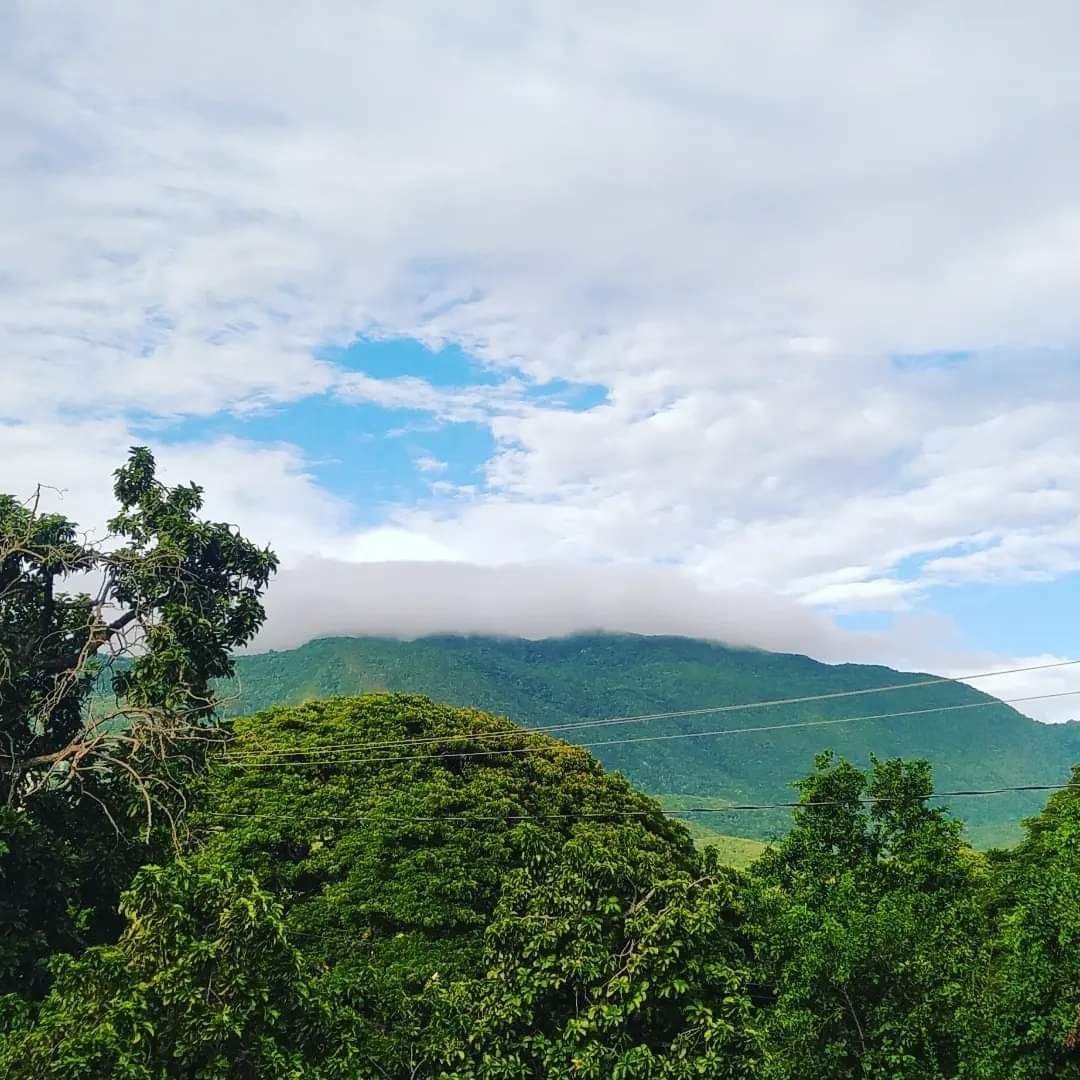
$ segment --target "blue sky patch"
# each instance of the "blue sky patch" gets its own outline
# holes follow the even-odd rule
[[[1034,581],[989,583],[985,582],[937,587],[926,592],[926,608],[952,620],[976,637],[981,647],[1012,655],[1037,655],[1047,652],[1048,643],[1052,642],[1054,651],[1061,655],[1080,656],[1080,626],[1075,615],[1080,605],[1080,574],[1071,574],[1047,582]]]
[[[406,376],[420,378],[436,387],[453,387],[497,384],[504,380],[504,374],[482,364],[457,345],[451,344],[433,351],[419,341],[409,338],[393,338],[377,340],[361,338],[346,347],[321,349],[318,356],[348,370],[365,374],[374,378],[395,378]]]
[[[1059,655],[1080,656],[1080,625],[1075,617],[1080,604],[1080,574],[1071,574],[1049,581],[985,582],[932,586],[920,592],[916,609],[950,620],[965,631],[981,648],[1013,656],[1032,656],[1046,653],[1048,641]],[[833,620],[842,628],[853,631],[886,633],[895,627],[897,615],[884,611],[855,611],[833,614]],[[910,580],[916,574],[897,574]]]
[[[926,564],[939,559],[956,557],[967,554],[983,546],[969,541],[966,541],[908,556],[898,562],[893,569],[893,576],[906,581],[915,580],[922,576]]]
[[[598,384],[575,383],[560,378],[540,383],[529,381],[520,370],[508,365],[496,367],[483,363],[454,343],[435,350],[412,338],[360,339],[346,347],[319,350],[318,356],[348,370],[381,379],[408,377],[419,378],[435,387],[447,389],[498,385],[514,378],[525,383],[524,395],[527,400],[549,407],[585,411],[603,403],[607,397],[607,388]]]
[[[526,394],[526,398],[535,403],[541,403],[548,407],[581,412],[587,411],[604,403],[608,395],[607,388],[598,384],[575,383],[558,379],[542,384],[532,384]]]
[[[370,404],[345,403],[329,395],[319,395],[254,415],[219,414],[209,418],[187,419],[164,430],[165,437],[177,440],[210,440],[227,436],[263,443],[290,443],[303,450],[309,471],[322,487],[351,503],[355,510],[354,527],[374,526],[383,520],[387,506],[422,502],[433,498],[432,482],[441,481],[456,485],[481,485],[484,465],[494,453],[495,441],[486,425],[471,423],[439,424],[427,412],[405,409],[386,409]],[[446,469],[427,473],[416,464],[424,458],[445,463]]]
[[[154,420],[151,430],[171,441],[209,440],[228,436],[264,444],[287,443],[300,448],[317,483],[354,506],[356,528],[382,522],[388,506],[415,505],[447,497],[444,485],[483,487],[485,465],[496,452],[496,442],[485,422],[446,422],[423,410],[346,401],[329,392],[253,413],[239,414],[224,412],[208,417],[191,417],[164,424]],[[320,350],[319,356],[346,370],[385,380],[409,376],[446,390],[498,385],[519,374],[485,366],[455,344],[433,351],[415,339],[361,340],[345,348]],[[584,411],[606,401],[606,387],[554,380],[544,384],[527,383],[521,395],[530,403],[547,408]]]

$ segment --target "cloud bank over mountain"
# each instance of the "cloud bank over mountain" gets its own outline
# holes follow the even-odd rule
[[[333,560],[309,560],[282,571],[267,597],[268,620],[252,651],[292,648],[322,636],[383,636],[408,639],[434,634],[470,634],[543,638],[597,630],[648,635],[678,635],[776,651],[802,653],[823,661],[876,663],[956,677],[1020,666],[1050,664],[1061,658],[1049,655],[1016,659],[966,648],[954,628],[930,616],[909,616],[885,632],[846,631],[805,606],[772,594],[705,591],[674,569],[590,567],[538,563],[490,567],[444,562],[345,563]],[[1076,687],[1075,669],[1064,668],[973,680],[977,687],[1004,699],[1054,693]],[[1073,698],[1017,704],[1028,715],[1050,722],[1072,719],[1078,712]]]

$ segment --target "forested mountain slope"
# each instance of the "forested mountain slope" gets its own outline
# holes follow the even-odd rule
[[[248,713],[271,705],[378,689],[403,690],[506,715],[528,727],[801,696],[919,681],[929,677],[861,664],[826,665],[802,656],[771,653],[680,638],[619,635],[585,635],[544,641],[444,636],[405,641],[376,638],[321,639],[294,650],[239,657],[231,712]],[[792,781],[806,773],[815,754],[828,748],[862,765],[875,755],[927,759],[933,764],[938,790],[1059,782],[1080,755],[1080,723],[1050,727],[1030,720],[1009,706],[994,703],[985,707],[816,727],[594,746],[593,753],[646,791],[667,796],[690,796],[716,804],[788,800]],[[988,695],[961,684],[944,684],[828,701],[585,729],[559,736],[581,744],[854,717],[991,701]],[[976,843],[1003,843],[1018,835],[1017,822],[1044,805],[1044,794],[956,800],[953,810],[968,821]],[[763,838],[785,829],[787,813],[739,813],[712,815],[701,822],[723,833]]]

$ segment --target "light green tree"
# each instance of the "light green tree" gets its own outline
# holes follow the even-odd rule
[[[1080,768],[1073,769],[1071,786],[1053,795],[1044,811],[1026,823],[1026,838],[1018,848],[998,860],[998,876],[994,896],[997,931],[993,952],[992,987],[978,1040],[973,1044],[968,1075],[981,1077],[1006,1076],[1022,1080],[1050,1077],[1080,1077]]]

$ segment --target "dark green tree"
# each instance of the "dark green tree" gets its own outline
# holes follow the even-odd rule
[[[1078,765],[1072,773],[1072,786],[1054,795],[1043,812],[1026,823],[1026,838],[1018,848],[999,859],[995,894],[997,922],[991,989],[979,1039],[973,1043],[969,1076],[1006,1076],[1022,1080],[1050,1077],[1080,1077],[1080,769]]]
[[[37,793],[88,787],[87,776],[128,780],[151,812],[156,793],[169,785],[156,765],[189,745],[214,708],[211,681],[232,674],[231,649],[250,640],[264,618],[260,597],[277,565],[275,555],[243,538],[232,526],[200,520],[203,493],[195,484],[167,487],[156,478],[154,458],[147,448],[136,448],[114,478],[119,511],[108,523],[112,534],[97,544],[79,535],[74,522],[0,495],[0,771],[5,805],[18,808]],[[109,695],[94,694],[105,674],[111,681]],[[70,578],[94,592],[66,590]]]
[[[986,878],[984,862],[961,840],[961,825],[926,801],[933,788],[929,766],[922,762],[874,761],[868,774],[827,754],[818,757],[815,772],[798,784],[802,800],[789,835],[753,865],[760,978],[772,986],[776,999],[766,1027],[778,1077],[944,1077],[957,1075],[983,988],[980,980],[988,965],[988,927],[980,894]]]
[[[13,1080],[95,1080],[112,1077],[140,1080],[293,1077],[327,1078],[363,1076],[357,1039],[362,1027],[348,1002],[324,995],[314,967],[286,940],[281,906],[250,877],[219,867],[198,872],[179,862],[167,868],[151,866],[140,871],[120,903],[127,926],[116,945],[92,947],[79,958],[59,957],[53,961],[55,981],[50,993],[36,1009],[17,999],[0,1000],[0,1010],[8,1014],[7,1031],[0,1035],[0,1074]]]

